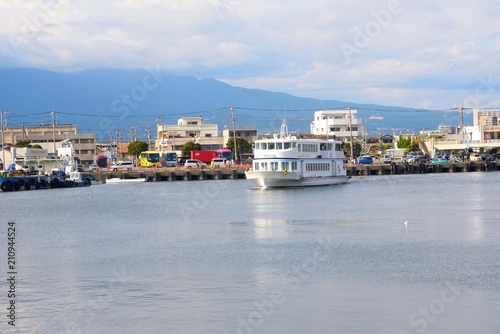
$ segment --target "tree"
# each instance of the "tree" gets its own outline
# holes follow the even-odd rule
[[[406,138],[405,138],[402,136],[401,136],[398,141],[397,144],[398,148],[407,148],[411,145],[412,141],[411,136],[409,136]]]
[[[18,140],[15,145],[15,146],[26,147],[30,147],[30,145],[31,141],[29,140]]]
[[[31,149],[32,148],[42,149],[42,146],[38,144],[33,144],[35,145],[30,145]]]
[[[252,145],[244,139],[239,137],[236,138],[237,148],[237,152],[238,154],[243,153],[251,153],[252,151]],[[234,138],[232,137],[230,138],[229,138],[227,143],[226,145],[226,149],[228,149],[234,152]]]
[[[353,142],[353,153],[354,157],[350,157],[351,159],[360,155],[361,153],[361,144],[357,142]],[[343,148],[346,155],[346,156],[350,156],[350,144],[351,143],[347,142],[345,143]]]
[[[181,156],[188,157],[190,157],[191,153],[191,151],[201,150],[201,145],[196,143],[193,141],[189,141],[184,144],[182,148]]]
[[[143,141],[135,141],[128,144],[128,154],[132,156],[139,157],[140,153],[148,150],[148,143],[147,143]]]
[[[406,154],[413,151],[418,151],[420,150],[419,146],[419,142],[417,141],[415,141],[405,149],[404,153]]]

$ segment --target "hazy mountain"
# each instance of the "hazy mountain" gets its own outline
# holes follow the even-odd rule
[[[116,130],[122,131],[124,138],[128,138],[130,127],[136,127],[138,136],[142,138],[148,120],[154,130],[157,117],[162,117],[165,124],[176,124],[179,117],[203,115],[205,123],[218,123],[221,129],[226,125],[231,127],[231,114],[227,108],[234,106],[237,127],[255,126],[262,132],[278,130],[282,119],[286,118],[291,130],[298,129],[302,132],[307,132],[315,110],[351,107],[358,110],[358,117],[366,119],[375,114],[384,118],[368,120],[368,132],[392,132],[391,128],[418,130],[422,128],[435,128],[440,124],[455,125],[461,123],[457,113],[413,109],[328,100],[324,101],[293,96],[285,93],[235,87],[213,79],[200,79],[190,76],[177,76],[157,73],[153,70],[129,70],[95,69],[71,73],[59,73],[30,68],[0,69],[0,108],[10,110],[9,125],[35,125],[51,122],[50,110],[57,113],[57,123],[72,123],[78,125],[79,133],[90,132],[104,138]]]

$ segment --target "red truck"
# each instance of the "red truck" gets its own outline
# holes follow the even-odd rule
[[[207,164],[210,164],[212,160],[212,159],[217,157],[214,150],[197,150],[199,151],[194,150],[196,151],[191,151],[191,155],[190,158],[193,159],[199,160]]]

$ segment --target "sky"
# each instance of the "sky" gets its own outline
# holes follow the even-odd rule
[[[432,1],[428,0],[318,0],[314,1],[294,0],[99,0],[50,0],[16,1],[0,0],[0,68],[31,67],[61,72],[79,71],[92,68],[150,68],[172,74],[192,75],[198,78],[214,78],[236,86],[284,92],[303,97],[416,108],[443,109],[460,107],[471,108],[500,106],[500,70],[498,61],[500,52],[500,0],[457,1],[453,0]]]

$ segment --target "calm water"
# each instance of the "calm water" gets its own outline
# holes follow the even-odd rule
[[[89,188],[0,193],[1,247],[0,277],[6,277],[7,221],[16,221],[18,270],[17,293],[17,324],[15,331],[6,324],[7,288],[5,278],[0,282],[1,333],[8,333],[398,333],[500,333],[500,224],[499,193],[500,173],[454,173],[456,174],[360,177],[346,185],[305,189],[259,190],[246,180],[171,182],[93,186]]]

